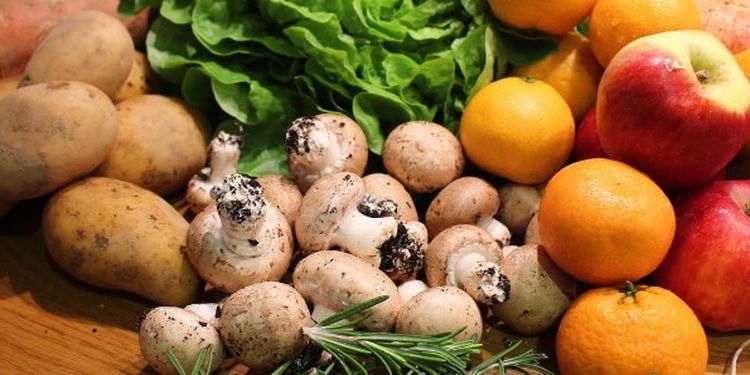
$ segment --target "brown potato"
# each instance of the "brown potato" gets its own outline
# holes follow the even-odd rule
[[[133,64],[134,54],[134,46],[130,35],[125,27],[115,18],[99,11],[89,10],[72,15],[61,22],[55,27],[37,48],[27,64],[21,84],[30,85],[42,82],[65,80],[85,82],[97,87],[111,97],[126,80]]]
[[[119,179],[133,183],[163,196],[171,194],[185,187],[189,179],[205,165],[208,136],[208,126],[201,116],[194,112],[183,102],[177,99],[156,95],[145,95],[131,98],[117,104],[119,129],[116,142],[109,154],[96,171],[97,175]]]
[[[116,110],[114,106],[105,94],[93,86],[84,83],[59,81],[30,86],[15,90],[0,102],[0,196],[4,200],[23,200],[45,195],[93,171],[104,159],[114,143],[117,132]]]
[[[48,252],[58,265],[76,278],[99,287],[130,292],[143,296],[160,304],[184,306],[196,300],[202,290],[203,283],[185,256],[188,223],[171,205],[154,194],[127,182],[107,178],[91,177],[71,185],[55,194],[46,205],[41,227]]]
[[[113,101],[117,103],[132,97],[149,94],[155,92],[155,87],[156,77],[143,53],[136,51],[132,67],[126,80],[113,96]]]

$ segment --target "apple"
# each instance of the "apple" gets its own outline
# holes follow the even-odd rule
[[[619,51],[605,71],[599,88],[597,110],[599,137],[604,150],[610,157],[627,163],[648,174],[665,189],[692,187],[709,181],[736,156],[750,134],[750,84],[739,67],[734,57],[720,41],[706,31],[683,30],[655,34],[635,40]]]
[[[733,53],[737,53],[745,49],[750,48],[750,3],[746,0],[694,0],[701,14],[701,21],[704,30],[711,32],[719,38]]]
[[[574,147],[573,156],[575,161],[578,161],[591,158],[608,158],[607,154],[604,151],[599,140],[596,117],[596,108],[592,107],[585,115],[579,126],[576,136]]]
[[[705,326],[721,331],[750,329],[750,216],[750,180],[734,181],[716,181],[704,187],[678,197],[674,202],[677,220],[676,234],[668,254],[656,273],[656,280],[658,284],[671,290],[685,301],[693,310]]]

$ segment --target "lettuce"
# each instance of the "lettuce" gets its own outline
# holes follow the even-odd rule
[[[287,173],[283,145],[285,129],[295,117],[318,112],[341,112],[354,117],[366,134],[371,152],[380,154],[386,133],[400,123],[412,120],[431,120],[457,131],[461,113],[470,97],[506,71],[508,64],[525,64],[535,61],[557,48],[556,40],[542,34],[508,29],[495,22],[484,0],[127,0],[120,3],[120,13],[131,14],[148,5],[159,6],[160,17],[154,21],[147,38],[147,57],[154,70],[166,80],[178,86],[181,94],[189,104],[246,126],[247,141],[240,165],[241,171],[248,174]]]

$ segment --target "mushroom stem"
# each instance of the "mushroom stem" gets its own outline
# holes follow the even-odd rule
[[[214,186],[211,190],[211,196],[216,202],[219,215],[222,225],[222,233],[224,242],[229,246],[232,251],[245,256],[258,256],[264,253],[266,248],[262,235],[266,222],[265,218],[267,205],[263,197],[262,186],[254,179],[238,174],[232,174],[224,179],[224,183]]]
[[[380,267],[381,261],[380,247],[398,233],[399,221],[392,217],[385,217],[375,218],[364,215],[359,211],[357,207],[352,207],[348,211],[339,226],[331,241],[331,245],[343,248],[352,254],[366,261],[375,267]]]
[[[455,261],[452,270],[448,272],[447,280],[449,285],[460,287],[475,299],[475,300],[488,305],[492,305],[503,302],[509,298],[510,288],[510,281],[502,272],[500,268],[496,263],[489,261],[481,249],[467,249],[467,251],[462,252]]]
[[[242,135],[234,135],[221,131],[211,142],[209,148],[209,162],[208,181],[213,184],[220,183],[224,177],[236,172],[240,154],[240,150],[242,139]]]
[[[398,290],[401,300],[404,304],[412,298],[421,292],[428,289],[428,285],[424,282],[418,279],[414,279],[405,282],[398,286]]]
[[[294,121],[287,132],[286,139],[286,149],[288,154],[295,154],[303,157],[297,159],[299,164],[309,171],[315,171],[306,177],[308,185],[321,176],[326,175],[334,171],[341,169],[341,147],[335,134],[328,129],[320,121],[310,117],[304,117]]]
[[[481,228],[488,232],[502,247],[509,245],[511,238],[511,234],[508,228],[502,223],[493,217],[489,216],[479,220],[476,225]]]
[[[403,275],[409,275],[423,268],[425,255],[426,231],[421,223],[413,222],[408,224],[399,223],[396,234],[380,246],[379,250],[381,261],[379,268],[385,272],[390,274],[395,272]]]

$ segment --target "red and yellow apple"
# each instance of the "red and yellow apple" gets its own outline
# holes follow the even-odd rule
[[[691,187],[708,182],[724,168],[740,150],[750,134],[750,85],[733,56],[719,40],[707,32],[683,30],[660,33],[644,37],[630,43],[617,54],[605,71],[599,89],[597,107],[599,137],[605,152],[612,158],[626,162],[648,174],[666,189]]]
[[[750,180],[735,181],[717,181],[696,191],[678,197],[674,203],[677,217],[676,234],[669,252],[656,274],[657,283],[671,290],[684,300],[694,311],[704,325],[722,331],[750,329],[750,216]]]
[[[586,113],[578,128],[575,141],[573,155],[574,160],[577,161],[593,158],[608,158],[607,154],[604,151],[599,140],[596,117],[596,107],[594,106]]]

